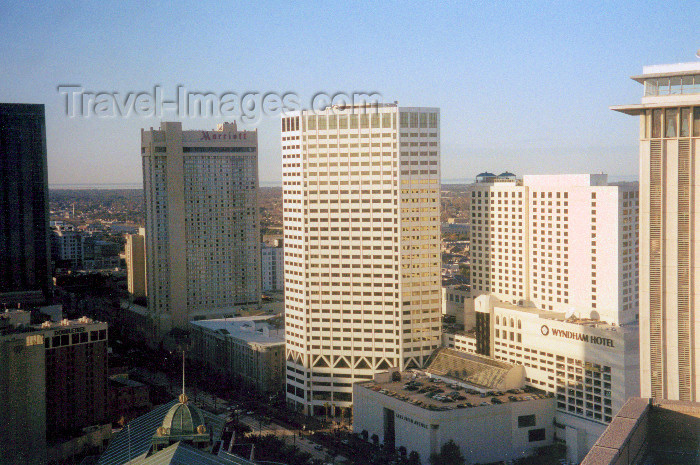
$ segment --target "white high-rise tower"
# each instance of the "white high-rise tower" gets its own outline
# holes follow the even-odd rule
[[[638,185],[634,183],[609,184],[605,174],[573,174],[569,175],[526,175],[522,181],[511,178],[487,178],[470,186],[471,260],[471,281],[473,294],[489,293],[502,300],[513,303],[528,302],[543,310],[575,313],[580,316],[618,325],[636,322],[639,308],[638,269]]]
[[[352,382],[371,378],[375,372],[392,367],[421,367],[440,343],[441,326],[440,237],[440,145],[439,110],[435,108],[402,108],[395,104],[327,108],[320,112],[302,111],[282,119],[286,335],[287,349],[287,397],[290,404],[310,414],[335,413],[352,405]]]
[[[667,65],[645,66],[642,75],[631,78],[645,86],[641,104],[615,106],[611,109],[627,114],[640,116],[640,346],[641,396],[700,402],[700,399],[700,286],[700,214],[700,161],[700,62]]]

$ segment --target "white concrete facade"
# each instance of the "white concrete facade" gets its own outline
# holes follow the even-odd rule
[[[218,309],[257,305],[260,301],[260,239],[258,206],[257,131],[238,131],[235,124],[225,123],[215,130],[183,130],[180,122],[163,122],[159,130],[142,130],[141,143],[146,211],[146,244],[149,310],[153,318],[156,338],[174,327],[185,328],[190,320],[220,313]]]
[[[641,104],[614,106],[613,110],[640,117],[640,274],[641,396],[696,402],[700,401],[700,315],[698,311],[700,290],[700,215],[696,214],[700,206],[700,163],[696,160],[700,150],[700,62],[644,67],[643,74],[632,78],[645,86]]]
[[[439,452],[442,445],[452,440],[458,445],[468,464],[500,462],[524,457],[533,454],[536,448],[553,443],[554,433],[554,398],[523,400],[498,404],[478,405],[462,408],[453,408],[446,410],[429,409],[401,399],[399,395],[390,395],[369,383],[358,383],[354,385],[353,432],[359,434],[365,429],[370,437],[377,435],[381,443],[393,440],[396,448],[405,447],[407,452],[416,451],[420,456],[422,463],[427,464],[431,454]]]
[[[539,308],[555,311],[575,311],[578,316],[596,318],[609,323],[622,324],[635,321],[638,313],[638,186],[634,183],[608,184],[606,175],[583,174],[579,175],[549,175],[525,176],[522,182],[514,180],[494,183],[480,182],[471,186],[471,281],[474,295],[489,293],[508,302],[530,301]]]
[[[315,113],[305,111],[282,118],[282,147],[283,167],[285,308],[287,335],[287,395],[289,403],[311,415],[332,407],[348,408],[352,403],[352,382],[371,378],[376,371],[394,367],[420,366],[440,344],[441,285],[440,280],[440,143],[439,108],[405,108],[392,104],[374,106],[334,107]]]
[[[283,290],[284,286],[284,251],[283,247],[269,247],[262,245],[261,250],[262,287],[262,291],[276,291]]]
[[[82,266],[83,260],[83,240],[86,235],[84,232],[73,229],[59,227],[53,230],[52,240],[55,246],[55,250],[58,259],[70,261],[73,268],[78,268]]]
[[[451,285],[442,287],[442,311],[443,315],[450,315],[455,317],[456,323],[463,325],[466,328],[473,328],[475,324],[475,320],[473,300],[470,290],[466,285]]]
[[[483,295],[475,299],[476,319],[485,321],[475,332],[456,334],[452,337],[455,350],[475,351],[506,362],[525,366],[526,384],[555,394],[557,398],[557,437],[566,440],[573,460],[580,460],[593,445],[613,417],[629,397],[639,394],[639,327],[637,323],[619,326],[588,319],[568,318],[563,313],[516,305],[500,301],[493,296]]]

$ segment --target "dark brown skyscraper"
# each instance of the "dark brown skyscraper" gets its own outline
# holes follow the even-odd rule
[[[48,193],[46,137],[44,104],[16,104],[0,103],[0,304],[33,303],[39,303],[47,299],[51,292],[51,276],[48,234]]]

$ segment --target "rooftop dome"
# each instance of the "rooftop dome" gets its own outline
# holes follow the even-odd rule
[[[499,177],[515,177],[516,175],[510,172],[507,171],[500,174]]]
[[[165,416],[162,425],[163,431],[170,436],[188,436],[200,434],[199,427],[205,424],[201,411],[194,405],[188,403],[187,395],[181,394],[179,398],[180,402],[172,406]]]
[[[479,174],[478,173],[477,177],[496,177],[496,175],[492,173],[488,172],[483,172]]]

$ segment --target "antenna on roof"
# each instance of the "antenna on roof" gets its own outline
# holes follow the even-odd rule
[[[182,353],[182,391],[183,397],[185,394],[185,352],[183,348]]]

